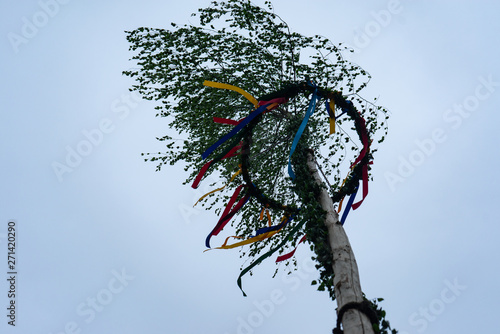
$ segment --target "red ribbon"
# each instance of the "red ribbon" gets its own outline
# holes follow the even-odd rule
[[[366,127],[365,120],[361,117],[360,116],[361,128],[361,137],[363,145],[363,148],[358,157],[355,161],[351,166],[351,168],[362,160],[366,154],[369,145],[368,141],[368,137]]]
[[[288,98],[282,97],[280,98],[275,98],[271,100],[267,101],[259,101],[258,104],[260,106],[268,104],[272,104],[276,103],[277,105],[272,108],[267,110],[268,111],[276,108],[280,104],[282,104],[288,102]]]
[[[301,239],[297,245],[294,250],[284,255],[280,256],[276,259],[276,263],[279,262],[287,260],[293,256],[296,250],[300,243],[301,243],[306,240],[306,235],[304,235]]]
[[[203,177],[208,169],[214,161],[215,160],[212,160],[204,164],[194,181],[191,187],[195,189],[198,188],[200,182]],[[240,149],[241,149],[241,143],[230,150],[221,160],[224,159],[233,157],[239,155],[239,153],[235,153]]]
[[[258,104],[260,106],[267,104],[271,104],[276,103],[280,104],[288,102],[288,98],[284,97],[279,97],[281,98],[275,98],[271,100],[267,101],[259,101]]]
[[[363,194],[362,198],[359,202],[352,204],[352,209],[355,210],[360,206],[366,197],[368,193],[368,166],[369,165],[365,164],[362,169],[362,174],[363,190]]]
[[[216,229],[214,234],[212,235],[217,235],[230,220],[241,208],[248,200],[250,198],[250,194],[248,194],[241,198],[240,200],[227,215],[221,217],[220,224],[220,226]]]
[[[369,148],[368,138],[365,120],[360,116],[361,137],[363,145],[363,148],[358,157],[355,161],[351,166],[351,168],[360,162],[365,156]],[[365,164],[362,168],[362,174],[363,192],[362,199],[358,202],[352,205],[353,210],[356,210],[362,203],[366,197],[368,193],[368,164]]]
[[[241,120],[239,121],[232,120],[230,119],[215,117],[213,117],[213,121],[216,123],[225,124],[233,125],[237,125],[239,124]]]
[[[250,194],[245,195],[233,208],[233,206],[240,193],[242,188],[245,185],[241,185],[236,188],[230,200],[226,206],[222,215],[218,222],[206,239],[206,246],[210,249],[210,238],[213,236],[218,234],[225,226],[230,220],[241,208],[245,204],[249,198]]]

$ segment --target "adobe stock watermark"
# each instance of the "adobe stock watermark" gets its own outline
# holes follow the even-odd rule
[[[392,192],[396,191],[396,186],[401,183],[414,174],[417,168],[423,164],[431,156],[436,152],[438,145],[444,143],[448,138],[447,132],[446,128],[439,127],[431,131],[430,135],[422,139],[416,139],[414,142],[416,148],[406,156],[398,156],[399,163],[395,171],[386,171],[384,175],[387,183]],[[444,111],[442,119],[453,131],[462,126],[464,120],[470,117],[474,111],[478,109],[482,101],[486,100],[496,91],[496,87],[500,86],[500,82],[494,81],[490,73],[486,78],[482,76],[478,77],[479,84],[476,87],[473,94],[466,96],[461,103],[456,103],[450,108]]]
[[[370,45],[374,39],[380,35],[384,28],[390,25],[394,17],[403,11],[403,6],[399,0],[389,0],[385,9],[370,12],[372,19],[366,22],[362,28],[356,28],[354,32],[354,36],[352,41],[352,45],[346,45],[356,53],[358,53]]]
[[[124,290],[135,277],[126,273],[125,268],[122,268],[121,271],[113,270],[111,271],[112,277],[108,282],[105,288],[101,289],[76,306],[76,314],[79,318],[76,320],[69,321],[64,325],[62,329],[55,332],[51,332],[48,334],[78,334],[82,332],[82,323],[89,324],[96,318],[98,313],[102,312],[105,308],[109,306],[114,299],[116,295],[124,291]]]
[[[21,45],[27,44],[38,35],[39,31],[47,25],[51,19],[55,17],[61,11],[61,5],[66,5],[72,0],[39,0],[38,2],[39,10],[28,17],[24,16],[20,19],[22,23],[19,32],[20,33],[10,32],[6,35],[12,47],[13,51],[17,54]]]
[[[83,138],[73,146],[67,145],[65,148],[66,152],[65,159],[61,162],[57,161],[53,161],[51,166],[59,182],[62,183],[65,175],[74,171],[77,167],[81,165],[85,157],[87,157],[93,152],[95,148],[99,146],[103,143],[105,136],[110,134],[115,130],[116,126],[111,118],[102,118],[98,123],[96,127],[92,129],[83,129],[81,132]],[[137,108],[138,103],[141,99],[139,95],[133,91],[127,94],[122,94],[120,98],[113,100],[110,106],[111,112],[117,115],[120,120],[126,119],[129,115],[131,110]]]
[[[428,328],[429,324],[437,320],[440,315],[444,313],[450,304],[454,303],[457,299],[467,288],[467,286],[460,284],[456,277],[452,282],[448,280],[443,281],[445,286],[441,291],[438,297],[433,299],[426,305],[421,307],[415,312],[410,315],[408,319],[410,326],[414,327],[418,333],[422,333]],[[404,331],[400,331],[399,334],[411,334],[408,332]]]
[[[253,301],[253,310],[245,316],[238,316],[236,319],[236,334],[253,334],[257,328],[261,327],[265,322],[266,319],[271,317],[279,306],[283,304],[287,300],[285,292],[281,289],[273,289],[270,293],[267,299]],[[306,258],[293,274],[281,276],[283,284],[287,286],[290,291],[296,291],[305,280],[310,280],[313,273],[317,273],[314,261],[310,258]],[[225,332],[225,334],[229,334],[231,333]]]

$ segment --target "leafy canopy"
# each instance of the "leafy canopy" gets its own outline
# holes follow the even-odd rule
[[[382,142],[386,133],[387,111],[362,98],[359,93],[369,81],[370,75],[358,66],[344,59],[342,53],[347,50],[335,45],[327,38],[319,35],[308,37],[292,31],[282,19],[274,13],[270,2],[266,2],[266,8],[259,7],[246,0],[228,0],[224,2],[212,2],[210,7],[201,9],[194,16],[200,21],[196,24],[179,25],[172,22],[172,30],[142,27],[126,33],[137,67],[123,73],[137,81],[131,88],[147,99],[157,101],[157,116],[166,117],[171,128],[186,137],[182,141],[167,135],[158,139],[165,143],[166,152],[151,155],[146,159],[157,163],[157,171],[166,163],[173,164],[184,160],[189,175],[185,183],[191,182],[205,162],[200,155],[224,134],[231,130],[231,126],[214,123],[213,116],[240,121],[254,108],[242,95],[226,90],[210,88],[202,84],[206,80],[234,85],[248,92],[259,100],[269,94],[298,83],[311,80],[319,87],[332,91],[338,91],[351,100],[366,122],[368,132],[374,144]],[[253,128],[249,159],[249,173],[265,195],[285,205],[302,208],[294,221],[273,237],[251,245],[241,253],[253,257],[285,241],[287,234],[302,221],[307,223],[288,244],[293,247],[306,231],[321,272],[319,290],[328,289],[333,298],[331,258],[326,241],[326,230],[323,223],[323,213],[316,201],[317,188],[310,181],[305,170],[305,150],[312,149],[332,194],[338,190],[352,163],[362,148],[349,118],[337,118],[337,131],[329,136],[328,116],[318,103],[318,111],[311,116],[306,133],[301,139],[294,162],[298,181],[294,182],[289,178],[286,168],[292,140],[308,106],[310,96],[305,92],[276,109],[265,114]],[[233,222],[237,235],[247,237],[267,224],[258,218],[262,206],[256,201],[251,200],[241,210]],[[241,174],[220,193],[215,193],[202,200],[207,209],[215,208],[219,215],[236,187],[242,183]],[[209,170],[222,178],[220,183],[227,184],[241,162],[238,158],[220,160]],[[283,212],[270,209],[273,220],[278,222]],[[213,154],[220,154],[226,148],[222,145]],[[376,150],[372,144],[371,155]]]

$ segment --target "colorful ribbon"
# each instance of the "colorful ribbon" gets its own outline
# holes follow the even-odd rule
[[[241,191],[244,185],[240,185],[240,186],[236,188],[223,213],[217,224],[207,237],[206,240],[206,247],[210,249],[210,241],[211,237],[218,234],[230,220],[248,200],[250,196],[249,194],[245,195],[233,208],[233,206]]]
[[[329,119],[330,129],[329,135],[335,133],[335,123],[336,119],[335,114],[335,101],[332,99],[329,100],[331,101],[325,101],[327,111],[329,115]]]
[[[285,215],[282,219],[279,225],[271,226],[261,228],[256,231],[256,236],[266,233],[274,231],[279,230],[288,224],[292,219],[292,218]]]
[[[211,81],[205,80],[203,84],[204,85],[210,87],[231,90],[239,93],[245,97],[248,100],[257,108],[258,106],[258,102],[252,95],[240,88],[229,84],[220,83]]]
[[[221,138],[215,143],[206,150],[202,155],[202,159],[206,159],[212,152],[229,139],[235,135],[249,123],[256,117],[266,110],[269,105],[262,105],[251,113],[234,127],[231,131]]]
[[[237,284],[245,297],[246,295],[242,288],[242,277],[247,273],[253,268],[265,259],[273,254],[283,246],[290,239],[302,228],[305,223],[306,222],[302,221],[294,227],[282,241],[278,245],[262,255],[248,266],[241,271],[237,279]]]
[[[260,214],[259,220],[261,220],[262,221],[264,217],[264,212],[266,213],[268,220],[268,226],[271,226],[272,225],[271,218],[269,211],[267,208],[263,207]]]
[[[285,225],[293,219],[284,216],[280,224],[259,229],[257,231],[255,236],[251,236],[250,238],[240,242],[231,245],[227,245],[228,240],[230,237],[226,238],[226,240],[222,246],[213,249],[229,249],[249,244],[267,239],[271,237],[275,234],[279,232]],[[241,238],[243,237],[233,236],[235,238]]]
[[[341,225],[343,225],[344,224],[348,214],[353,204],[353,202],[357,193],[358,189],[358,187],[356,187],[355,191],[351,194],[348,202],[345,209],[341,219]]]
[[[276,263],[281,262],[287,260],[293,256],[296,250],[300,244],[301,243],[306,240],[306,236],[308,235],[304,235],[300,240],[296,247],[295,246],[294,250],[284,255],[280,256],[276,259]]]
[[[281,230],[277,230],[258,235],[245,240],[234,244],[226,245],[226,243],[223,245],[219,247],[213,248],[216,249],[230,249],[238,247],[267,239],[271,237],[275,234],[279,232]]]
[[[225,159],[233,157],[239,155],[238,151],[241,149],[241,144],[234,146],[243,137],[244,133],[237,136],[231,145],[229,145],[227,149],[218,156],[212,160],[204,164],[194,181],[193,180],[192,188],[197,189],[201,180],[210,166],[215,162]]]
[[[358,202],[353,204],[352,206],[353,210],[356,210],[362,204],[364,200],[367,196],[368,192],[368,166],[369,165],[365,164],[362,169],[362,182],[363,188],[362,199]]]
[[[237,121],[229,119],[217,117],[213,117],[213,121],[216,123],[224,124],[235,125],[235,126],[238,125],[241,120],[239,121]]]
[[[290,177],[291,177],[294,181],[296,177],[293,171],[291,164],[291,159],[292,155],[294,152],[302,134],[306,127],[309,119],[312,114],[313,114],[318,98],[317,94],[317,90],[315,90],[311,99],[308,109],[302,122],[294,138],[290,152],[289,156],[288,167],[288,172]]]
[[[282,104],[288,102],[288,98],[284,97],[279,97],[281,98],[275,98],[268,101],[259,101],[258,104],[260,106],[267,104]]]
[[[361,161],[364,157],[369,147],[368,138],[365,121],[360,115],[360,121],[361,125],[360,134],[362,140],[363,148],[355,161],[351,166],[351,167],[355,165]]]
[[[223,190],[226,186],[234,180],[236,176],[240,174],[242,172],[241,165],[240,168],[237,172],[233,174],[229,182],[222,187],[218,188],[207,193],[201,197],[199,199],[193,206],[193,207],[195,206],[202,200],[209,195],[218,191],[219,191]]]
[[[363,144],[363,148],[358,157],[353,164],[354,165],[362,161],[361,160],[365,157],[366,153],[369,149],[368,135],[367,132],[365,120],[359,115],[361,125],[360,134]],[[358,202],[353,205],[353,210],[357,209],[362,203],[366,197],[368,193],[368,164],[364,164],[362,168],[362,174],[363,194],[362,199]]]

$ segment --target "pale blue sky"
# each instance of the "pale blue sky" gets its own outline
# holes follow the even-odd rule
[[[18,226],[18,288],[16,329],[7,324],[7,280],[0,280],[0,333],[196,333],[219,334],[250,333],[330,333],[335,324],[335,304],[309,284],[317,276],[311,269],[309,247],[299,247],[295,255],[302,269],[291,277],[272,277],[275,265],[270,261],[256,268],[253,276],[243,277],[248,298],[243,298],[235,282],[242,262],[237,251],[214,251],[203,253],[205,237],[218,219],[213,213],[189,208],[203,192],[181,185],[186,176],[181,166],[167,167],[155,174],[155,164],[144,163],[139,153],[161,151],[161,144],[154,139],[167,133],[166,121],[154,117],[153,103],[135,100],[127,90],[132,82],[120,73],[132,66],[124,31],[144,26],[169,28],[169,22],[188,23],[191,13],[210,1],[123,1],[1,0],[0,5],[1,94],[0,151],[3,157],[0,202],[0,269],[6,278],[6,222],[15,218]],[[498,197],[498,135],[500,92],[499,6],[497,1],[337,1],[315,0],[303,1],[275,0],[275,10],[295,31],[308,35],[319,34],[357,49],[350,58],[374,76],[364,95],[375,97],[391,111],[389,137],[376,155],[369,196],[359,210],[351,213],[345,226],[357,258],[363,289],[369,298],[384,297],[389,322],[403,334],[426,333],[496,333],[498,326],[492,312],[497,309],[500,242],[499,215],[495,213]],[[67,166],[58,176],[53,166],[59,164]],[[83,157],[67,156],[82,151]]]

